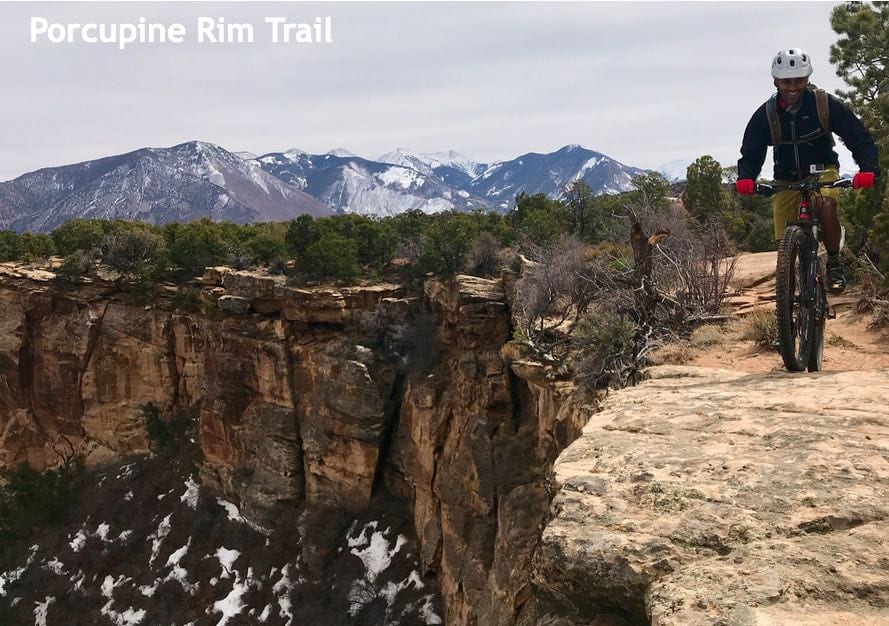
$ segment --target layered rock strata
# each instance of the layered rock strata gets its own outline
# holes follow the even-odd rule
[[[570,384],[554,382],[548,372],[532,364],[508,364],[499,352],[511,333],[506,282],[461,276],[451,281],[428,280],[423,293],[407,294],[400,285],[308,289],[289,286],[284,278],[212,267],[203,278],[200,314],[173,309],[166,294],[147,306],[129,301],[110,282],[97,281],[69,289],[57,288],[50,273],[3,265],[0,276],[0,467],[27,461],[37,467],[50,466],[80,452],[93,462],[149,450],[145,406],[154,405],[165,417],[191,420],[202,453],[202,481],[236,499],[244,513],[260,522],[282,505],[296,510],[361,512],[376,493],[389,492],[405,498],[411,509],[425,571],[439,576],[449,624],[494,624],[533,623],[536,607],[528,580],[529,564],[549,506],[548,470],[561,449],[578,434],[588,412],[571,398]]]

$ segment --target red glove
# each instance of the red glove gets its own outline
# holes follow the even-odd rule
[[[866,172],[862,171],[855,174],[853,178],[853,188],[855,189],[868,188],[874,186],[875,176],[874,172]]]
[[[755,183],[753,179],[740,179],[736,181],[735,185],[737,193],[741,195],[753,195],[755,187]]]

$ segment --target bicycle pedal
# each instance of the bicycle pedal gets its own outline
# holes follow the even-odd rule
[[[829,307],[827,308],[826,317],[828,319],[835,319],[837,315],[835,307]]]

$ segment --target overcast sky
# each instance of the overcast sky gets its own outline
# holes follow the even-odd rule
[[[828,60],[830,44],[837,40],[828,22],[834,2],[630,2],[260,3],[4,3],[0,35],[3,139],[0,143],[0,181],[43,167],[78,162],[147,147],[164,147],[196,139],[258,154],[295,148],[318,153],[341,147],[371,159],[400,146],[426,153],[454,149],[482,163],[510,159],[528,152],[549,152],[567,144],[580,144],[633,166],[655,168],[669,161],[710,154],[727,166],[737,161],[741,135],[753,110],[771,94],[770,62],[777,49],[790,46],[804,47],[812,54],[815,83],[832,91],[844,86]],[[133,44],[122,52],[113,45],[30,43],[31,17],[62,23],[177,22],[189,31],[183,44]],[[312,22],[318,16],[331,16],[333,44],[273,44],[265,18],[277,16],[296,22]],[[198,44],[195,26],[198,15],[254,25],[256,38],[253,44]]]

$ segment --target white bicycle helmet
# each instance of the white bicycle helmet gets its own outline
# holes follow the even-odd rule
[[[775,56],[772,62],[772,76],[779,79],[808,77],[813,73],[810,57],[806,51],[800,48],[790,48],[779,51]]]

